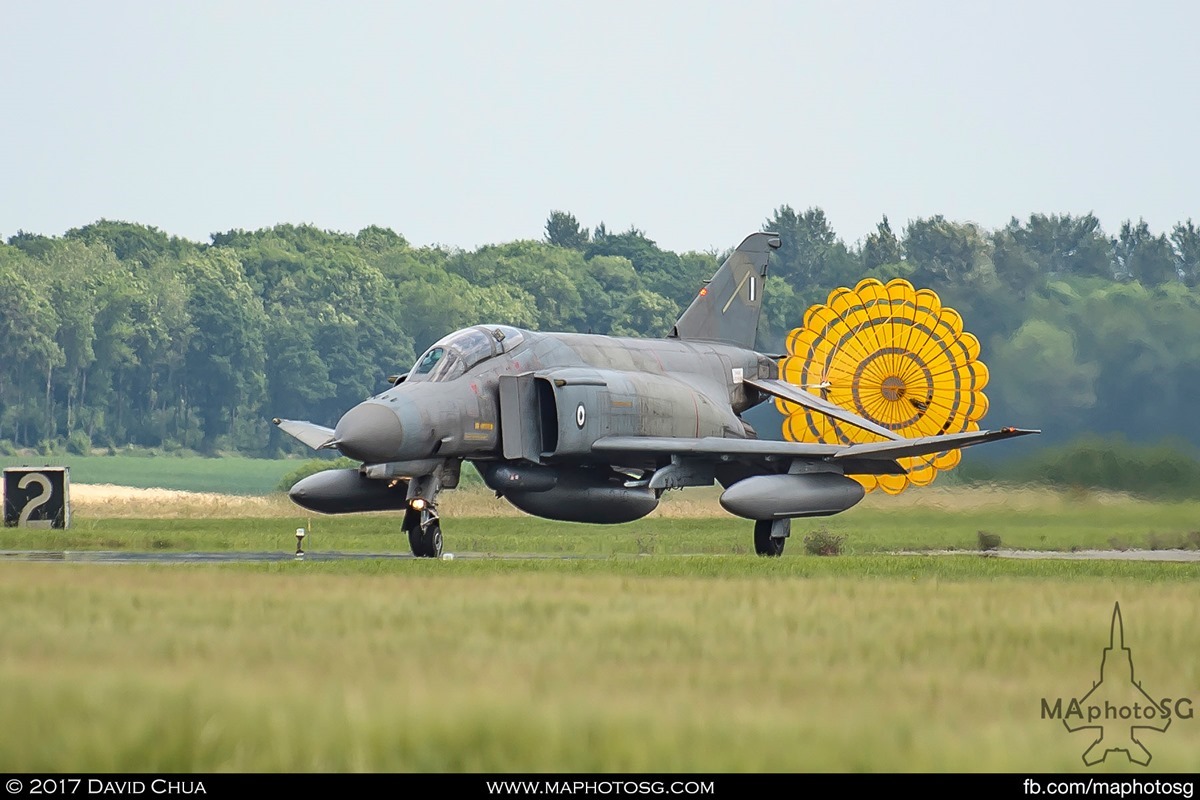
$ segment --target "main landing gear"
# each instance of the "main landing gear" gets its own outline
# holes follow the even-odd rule
[[[754,528],[754,542],[756,554],[760,556],[777,557],[782,555],[787,538],[790,534],[790,519],[778,519],[776,520],[756,520]]]

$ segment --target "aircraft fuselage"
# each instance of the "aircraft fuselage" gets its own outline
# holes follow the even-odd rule
[[[531,376],[540,382],[544,416],[550,414],[549,403],[565,423],[543,437],[557,439],[548,453],[559,459],[587,460],[593,439],[606,435],[746,437],[746,430],[737,415],[761,399],[742,378],[776,378],[779,370],[773,359],[752,350],[718,343],[664,339],[643,339],[568,333],[543,333],[504,328],[519,342],[455,375],[427,378],[411,371],[407,379],[345,413],[334,432],[341,452],[366,463],[399,462],[431,458],[493,459],[503,457],[500,384],[505,377]],[[471,330],[490,331],[488,325]]]

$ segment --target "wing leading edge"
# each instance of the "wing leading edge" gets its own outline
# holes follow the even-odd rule
[[[642,455],[674,455],[718,459],[744,458],[769,460],[798,459],[823,460],[844,466],[859,462],[892,462],[900,458],[929,454],[1041,432],[1036,430],[1007,427],[996,430],[976,431],[882,442],[845,445],[839,444],[801,443],[751,439],[730,439],[715,437],[690,438],[618,436],[599,438],[593,445],[594,450],[603,452]]]
[[[306,421],[287,420],[276,418],[271,421],[283,431],[315,450],[328,448],[334,437],[334,430]]]

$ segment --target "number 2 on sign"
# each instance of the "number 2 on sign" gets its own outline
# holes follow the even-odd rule
[[[19,526],[27,525],[33,512],[50,500],[52,493],[50,481],[46,476],[40,473],[31,473],[20,478],[17,485],[19,489],[24,490],[31,484],[36,483],[42,488],[42,492],[28,501],[20,513],[18,521]]]

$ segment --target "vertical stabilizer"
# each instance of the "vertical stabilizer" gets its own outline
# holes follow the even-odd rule
[[[761,232],[749,235],[728,258],[701,290],[673,327],[669,338],[716,341],[749,348],[754,346],[761,309],[769,253],[781,245],[777,234]]]

